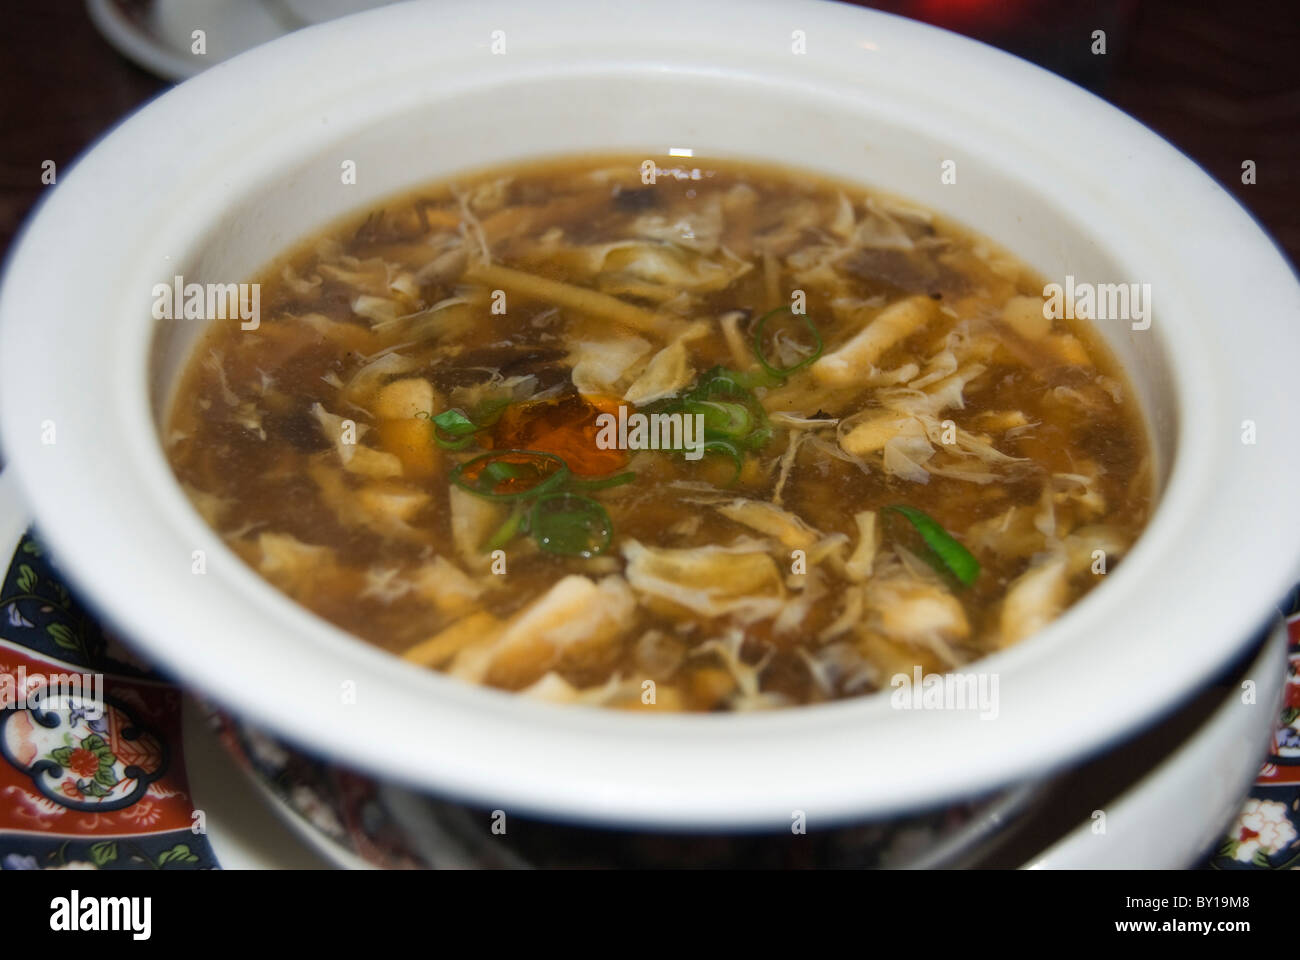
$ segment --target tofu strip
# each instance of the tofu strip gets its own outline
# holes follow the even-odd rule
[[[1000,646],[1005,648],[1013,645],[1046,626],[1062,612],[1068,598],[1068,570],[1065,556],[1058,555],[1030,568],[1011,584],[1003,601]]]
[[[465,648],[494,635],[500,628],[500,623],[493,615],[479,610],[455,622],[434,636],[407,649],[402,655],[406,660],[428,667],[440,667]]]
[[[930,322],[936,313],[935,303],[927,296],[916,296],[895,303],[886,308],[855,336],[836,350],[821,357],[811,367],[812,375],[819,383],[836,386],[849,385],[867,375],[886,351]]]
[[[840,440],[840,446],[847,453],[853,456],[864,456],[882,450],[888,441],[897,436],[906,424],[914,419],[908,415],[890,411],[886,411],[877,416],[868,418],[852,427]]]

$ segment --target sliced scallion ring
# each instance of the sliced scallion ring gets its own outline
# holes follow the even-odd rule
[[[789,307],[783,306],[764,314],[756,325],[753,337],[753,348],[757,359],[765,371],[772,376],[783,380],[816,361],[822,354],[824,346],[820,333],[811,318],[805,314],[796,313]],[[801,320],[811,335],[813,349],[804,359],[789,367],[778,367],[768,360],[764,351],[763,338],[767,324],[772,317],[785,314],[789,314]]]
[[[567,492],[545,494],[537,500],[532,509],[529,522],[530,532],[541,548],[552,553],[568,556],[593,557],[604,553],[611,544],[613,531],[612,520],[603,506],[592,498]]]
[[[442,448],[454,451],[464,450],[473,440],[474,434],[480,429],[460,411],[452,409],[428,418],[433,426],[435,442]]]
[[[539,451],[510,449],[483,454],[455,467],[449,474],[449,479],[460,488],[486,499],[498,501],[510,501],[539,496],[555,490],[564,484],[571,474],[565,460],[555,455]]]

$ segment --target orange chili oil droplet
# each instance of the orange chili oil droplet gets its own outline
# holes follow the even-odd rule
[[[622,469],[627,463],[626,452],[616,449],[601,449],[595,441],[599,430],[595,419],[602,413],[616,414],[619,402],[616,398],[571,394],[564,397],[513,405],[504,410],[491,432],[491,447],[498,449],[525,449],[551,453],[564,459],[574,474],[587,477],[606,475]]]
[[[463,480],[482,490],[480,479],[486,469],[494,463],[521,468],[520,475],[499,480],[488,492],[497,496],[521,493],[536,488],[562,468],[557,461],[541,457],[534,453],[522,452],[516,453],[504,452],[498,455],[482,457],[482,462],[464,469]]]

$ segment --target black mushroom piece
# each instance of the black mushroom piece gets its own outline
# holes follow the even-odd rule
[[[612,192],[611,199],[613,207],[620,212],[633,213],[653,209],[660,204],[661,194],[652,187],[635,190],[627,190],[617,185]]]
[[[513,343],[508,341],[466,351],[459,356],[455,365],[436,368],[433,373],[434,384],[443,391],[484,382],[497,376],[507,379],[531,375],[537,379],[537,391],[542,392],[569,380],[569,368],[563,361],[567,351],[528,343]]]

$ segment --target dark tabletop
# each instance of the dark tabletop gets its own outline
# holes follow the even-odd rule
[[[1300,262],[1300,4],[1297,0],[1147,0],[1096,0],[886,0],[869,4],[965,32],[1036,61],[1097,92],[1166,137],[1201,164],[1265,225],[1294,262]],[[4,251],[40,196],[42,163],[52,159],[60,170],[117,121],[169,85],[125,61],[99,35],[77,0],[43,0],[6,6],[0,44],[0,252]],[[1106,29],[1109,49],[1103,57],[1090,53],[1092,33]],[[1256,162],[1257,184],[1241,183],[1242,162]]]

